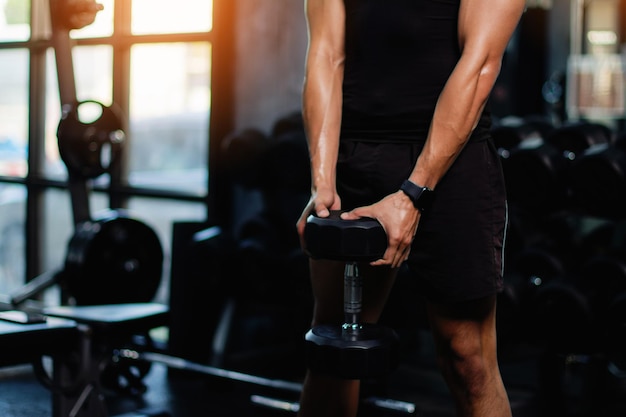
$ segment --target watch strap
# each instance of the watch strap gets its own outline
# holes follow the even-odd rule
[[[432,201],[434,192],[427,187],[420,186],[414,183],[409,180],[405,180],[401,185],[400,190],[404,192],[411,200],[413,203],[414,207],[423,213],[428,211],[432,205]]]

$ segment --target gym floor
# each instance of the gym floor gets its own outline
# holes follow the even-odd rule
[[[155,416],[161,416],[164,411],[171,417],[217,416],[221,417],[270,416],[290,415],[286,412],[273,410],[253,404],[250,397],[258,395],[296,402],[296,394],[268,390],[261,387],[195,374],[168,371],[164,365],[153,364],[144,380],[148,389],[142,396],[136,397],[107,393],[106,402],[110,415],[136,416],[136,410],[145,410]],[[623,417],[626,413],[626,390],[621,391],[610,400],[592,400],[593,372],[580,361],[577,366],[570,366],[561,376],[563,405],[547,411],[541,405],[541,398],[547,393],[538,371],[539,357],[527,351],[523,353],[508,351],[508,358],[501,358],[501,369],[509,394],[515,417],[562,416]],[[404,359],[399,367],[384,384],[369,384],[365,387],[377,396],[415,403],[418,416],[446,417],[455,415],[452,403],[440,374],[434,367],[432,353],[428,334],[419,335],[418,353]],[[36,379],[29,365],[0,369],[0,417],[51,417],[51,394]],[[281,355],[264,362],[265,376],[272,378],[284,378],[288,372],[293,372],[293,359]],[[364,409],[363,415],[387,416],[402,415],[392,412],[368,411]],[[575,363],[570,357],[566,363]],[[593,401],[598,404],[589,407]]]

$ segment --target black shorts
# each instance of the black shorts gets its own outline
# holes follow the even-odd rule
[[[455,302],[469,300],[495,294],[503,288],[503,252],[507,221],[507,211],[504,181],[500,160],[492,141],[487,139],[469,141],[452,166],[436,187],[435,196],[431,210],[423,215],[407,262],[411,272],[418,280],[420,288],[427,299],[440,302]],[[342,210],[371,204],[398,190],[403,180],[408,178],[424,143],[376,143],[365,141],[341,140],[337,169],[337,188],[342,201]]]

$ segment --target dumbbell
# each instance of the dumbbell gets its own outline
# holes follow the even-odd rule
[[[612,144],[606,143],[592,147],[586,150],[573,166],[571,174],[572,193],[575,204],[591,216],[615,218],[623,218],[626,210],[626,135],[621,134]]]
[[[559,127],[549,132],[545,138],[532,136],[523,140],[505,155],[501,153],[509,201],[513,205],[521,207],[528,211],[540,214],[553,213],[568,207],[571,203],[570,197],[571,168],[575,160],[581,156],[587,149],[599,145],[609,143],[611,139],[611,131],[599,124],[585,122],[581,122]]]
[[[554,128],[548,121],[537,119],[539,118],[529,118],[507,117],[494,124],[491,130],[491,135],[498,152],[502,158],[509,158],[510,150],[518,146],[522,142],[536,138],[540,139],[546,137]]]
[[[613,366],[617,368],[620,372],[626,372],[626,291],[616,296],[609,306],[608,311],[606,325],[605,323],[606,331],[605,335],[606,339],[606,347],[607,355]]]
[[[626,319],[626,257],[624,251],[614,246],[607,248],[605,253],[596,254],[585,261],[581,266],[581,286],[588,299],[593,312],[594,319],[593,326],[595,332],[594,338],[601,348],[614,362],[618,361],[621,369],[626,370]],[[619,242],[622,237],[623,230],[616,228],[615,242]]]
[[[550,247],[529,246],[514,254],[507,270],[507,292],[500,293],[498,309],[509,307],[509,311],[517,315],[508,318],[509,323],[502,320],[498,329],[505,331],[504,336],[513,336],[515,341],[525,340],[553,350],[561,351],[581,346],[588,341],[588,332],[591,319],[591,309],[583,292],[576,285],[567,261]],[[514,334],[511,330],[511,321],[515,329]],[[502,298],[505,303],[500,303]]]
[[[362,308],[362,278],[359,274],[358,262],[369,262],[382,258],[387,246],[387,237],[381,224],[374,219],[342,220],[339,211],[332,211],[329,217],[323,218],[312,215],[308,218],[304,233],[305,251],[311,258],[344,261],[344,310],[345,320],[342,325],[318,325],[309,330],[305,336],[308,367],[315,371],[347,379],[361,379],[385,375],[397,366],[398,337],[394,330],[384,326],[361,322],[360,315]]]

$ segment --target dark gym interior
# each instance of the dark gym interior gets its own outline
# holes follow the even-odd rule
[[[307,363],[312,302],[307,254],[302,249],[294,226],[310,194],[309,158],[300,109],[307,36],[303,0],[104,0],[93,24],[68,23],[69,3],[89,0],[0,0],[0,417],[116,417],[276,416],[295,415]],[[498,296],[497,324],[500,367],[515,417],[624,417],[626,411],[626,0],[530,0],[508,48],[490,100],[494,140],[503,165],[508,194],[509,221],[505,252],[505,288]],[[361,416],[455,416],[454,404],[439,372],[419,290],[402,267],[379,326],[394,331],[393,371],[362,374]],[[332,367],[351,374],[355,370],[340,360]]]

